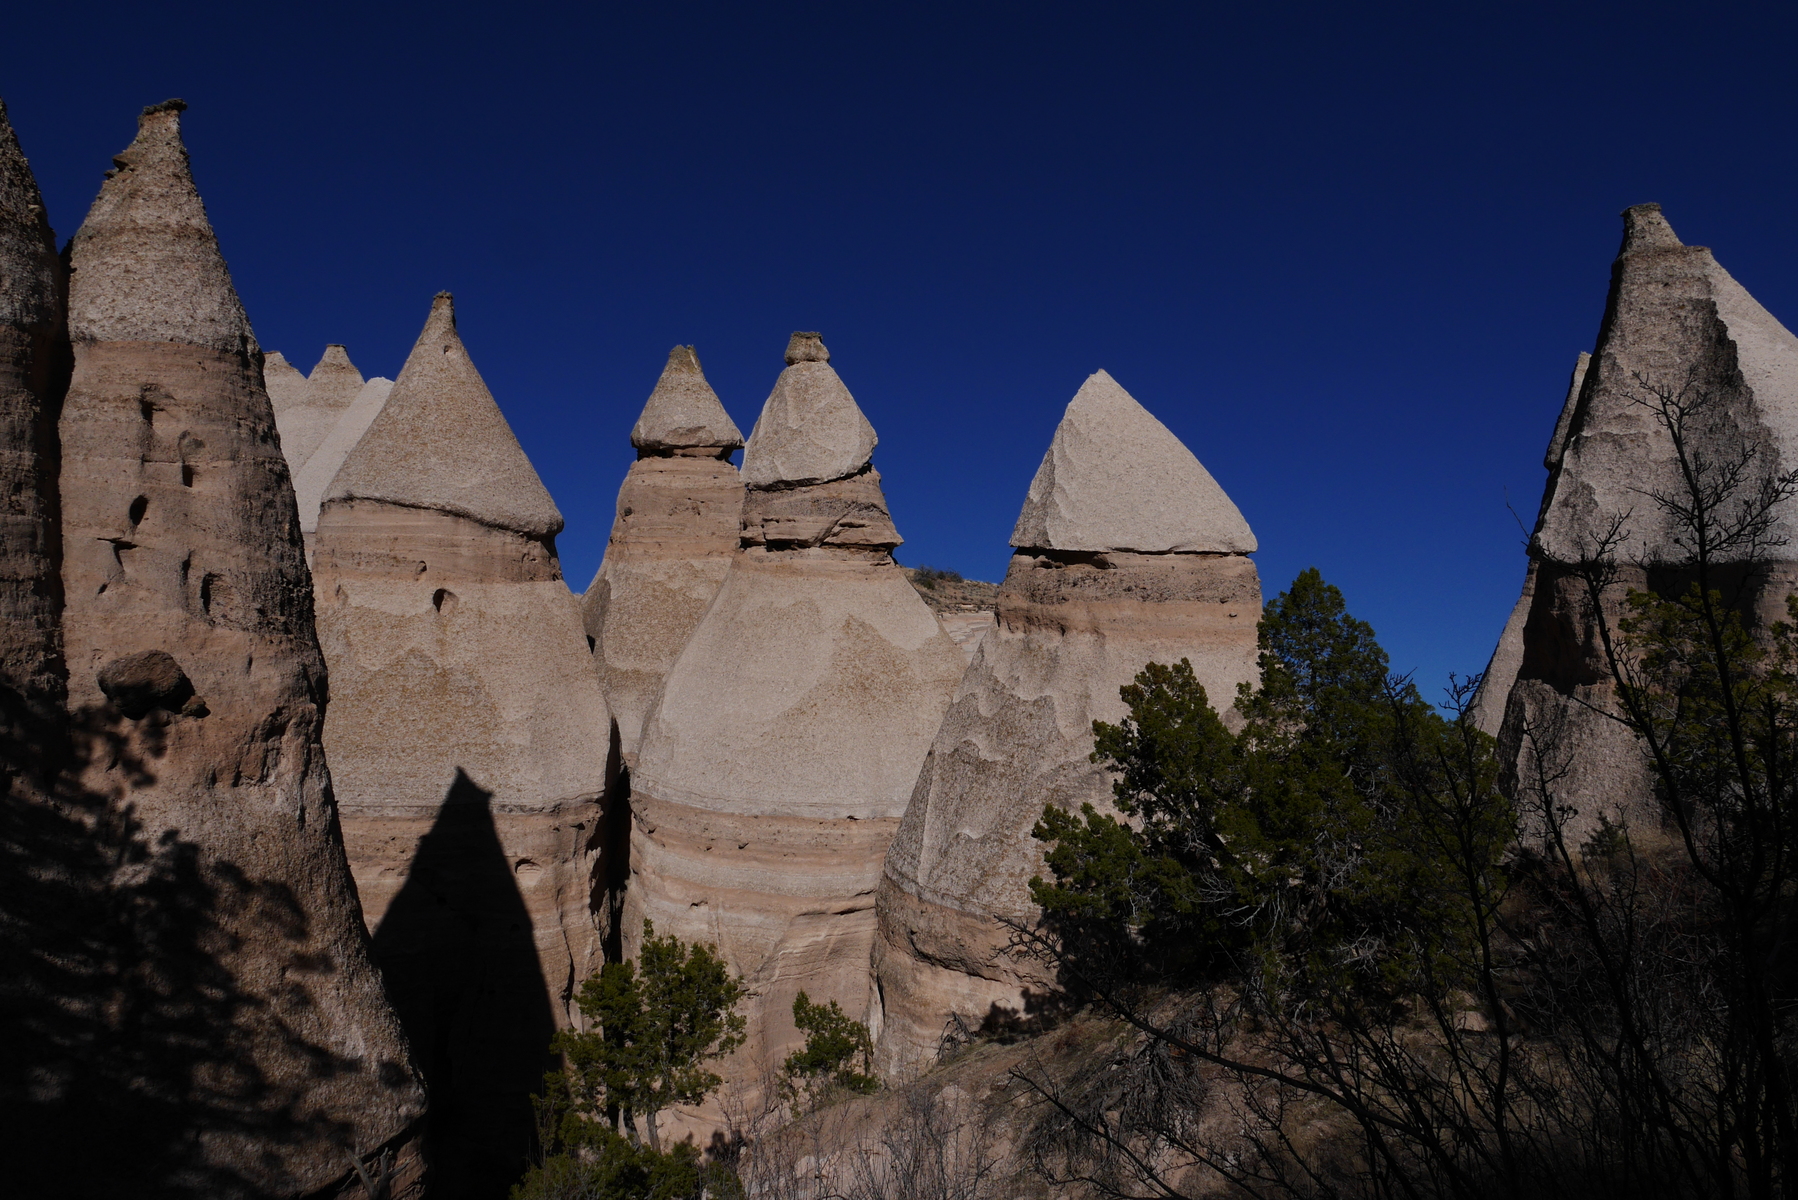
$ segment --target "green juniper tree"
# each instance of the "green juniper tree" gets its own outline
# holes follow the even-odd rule
[[[735,1194],[734,1178],[723,1166],[705,1163],[690,1141],[662,1151],[657,1116],[672,1105],[699,1103],[723,1082],[706,1064],[743,1044],[745,1019],[734,1010],[745,994],[742,985],[711,947],[683,943],[671,936],[657,937],[647,920],[639,960],[608,963],[583,983],[577,1002],[590,1027],[558,1033],[551,1048],[563,1054],[568,1067],[545,1078],[545,1093],[537,1101],[543,1156],[513,1193],[515,1200],[636,1200],[694,1200]]]
[[[814,1106],[832,1093],[869,1094],[877,1090],[880,1082],[872,1075],[872,1040],[868,1026],[849,1017],[834,999],[826,1004],[813,1004],[803,990],[795,998],[792,1010],[797,1029],[806,1034],[805,1045],[785,1058],[780,1075],[780,1091],[789,1104]]]

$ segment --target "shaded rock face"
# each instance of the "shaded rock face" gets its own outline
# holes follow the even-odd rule
[[[1147,662],[1189,659],[1218,709],[1228,709],[1239,684],[1254,681],[1261,599],[1257,570],[1246,554],[1056,549],[1019,545],[998,597],[997,626],[984,635],[937,733],[886,859],[877,901],[878,933],[873,956],[882,1006],[877,1064],[887,1077],[906,1077],[932,1062],[947,1029],[1028,1022],[1054,990],[1039,966],[1004,954],[1010,935],[1002,920],[1030,923],[1039,915],[1028,894],[1028,878],[1042,872],[1042,847],[1030,835],[1046,803],[1073,810],[1085,803],[1109,806],[1112,776],[1091,762],[1093,720],[1116,722],[1126,712],[1118,693]],[[1068,500],[1056,510],[1051,530],[1112,529],[1117,540],[1144,540],[1123,525],[1133,508],[1127,495],[1106,489],[1149,449],[1163,462],[1184,463],[1162,440],[1166,429],[1107,377],[1095,375],[1072,401],[1028,497],[1014,539],[1042,535],[1043,476],[1056,474],[1055,492]],[[1142,525],[1166,543],[1212,547],[1255,544],[1236,506],[1203,474],[1202,505],[1180,497],[1158,507],[1164,479],[1143,479]],[[1099,507],[1097,519],[1080,509],[1082,497]],[[1071,454],[1069,446],[1097,447],[1097,453]]]
[[[1476,727],[1495,737],[1499,734],[1511,688],[1523,659],[1523,632],[1533,600],[1538,567],[1532,557],[1528,564],[1521,594],[1506,622],[1471,707],[1470,714]],[[1577,358],[1564,402],[1544,458],[1544,467],[1552,473],[1558,469],[1591,355],[1582,351]]]
[[[766,1074],[802,1042],[790,1018],[794,994],[803,989],[817,1002],[836,1001],[856,1020],[878,1020],[869,966],[874,927],[873,899],[883,857],[964,660],[889,554],[898,540],[866,457],[873,437],[813,335],[795,335],[795,346],[745,453],[745,462],[785,463],[807,483],[778,476],[748,491],[742,552],[734,558],[718,594],[672,667],[645,728],[632,785],[629,883],[622,922],[626,954],[634,952],[646,917],[662,932],[715,944],[748,984],[748,1041],[724,1066],[726,1100],[752,1095]],[[801,390],[826,398],[834,413],[821,426],[801,429],[777,419]],[[778,503],[781,519],[805,519],[805,535],[769,537],[765,515]],[[846,494],[857,507],[855,525],[837,520]],[[699,1132],[718,1117],[711,1109],[688,1117]],[[817,479],[819,462],[836,463],[837,478]],[[840,441],[817,445],[820,427]]]
[[[1749,481],[1791,470],[1798,462],[1798,341],[1739,286],[1703,247],[1681,245],[1656,205],[1642,205],[1624,213],[1625,233],[1596,347],[1550,452],[1550,475],[1530,551],[1529,604],[1498,742],[1508,787],[1527,789],[1533,779],[1558,776],[1556,800],[1576,810],[1567,831],[1577,841],[1595,829],[1600,815],[1644,824],[1657,821],[1641,749],[1608,714],[1616,699],[1577,565],[1605,549],[1620,570],[1601,604],[1614,628],[1629,587],[1650,587],[1664,594],[1684,590],[1692,577],[1678,527],[1654,497],[1680,495],[1679,468],[1672,439],[1648,408],[1664,398],[1698,406],[1686,433],[1689,450],[1719,463],[1750,457]],[[1751,563],[1742,548],[1722,553],[1715,583],[1758,628],[1785,616],[1784,601],[1797,574],[1788,549],[1775,548],[1779,559]],[[1798,529],[1798,503],[1787,499],[1775,508],[1769,537],[1789,540]]]
[[[106,1049],[97,1080],[73,1063],[66,1085],[86,1127],[103,1120],[123,1130],[133,1187],[212,1196],[306,1195],[354,1181],[351,1158],[397,1150],[402,1192],[421,1184],[417,1134],[425,1095],[373,964],[343,848],[320,736],[326,691],[292,492],[262,378],[261,358],[189,174],[176,103],[148,109],[71,246],[73,377],[61,416],[64,634],[76,755],[64,808],[118,855],[92,907],[111,908],[93,928],[122,958],[115,967],[85,962]],[[59,881],[70,886],[96,865],[76,849]]]
[[[56,713],[63,695],[58,629],[60,580],[56,565],[60,550],[56,520],[57,418],[68,380],[65,301],[66,282],[35,179],[0,104],[0,687],[6,689],[4,721],[25,719],[19,705],[38,710],[40,717]]]
[[[621,487],[606,556],[582,599],[583,619],[618,736],[623,763],[634,764],[643,723],[669,669],[714,597],[738,548],[744,488],[729,456],[743,438],[706,381],[692,347],[676,346],[631,435],[639,455]]]
[[[450,299],[441,295],[384,408],[349,457],[320,513],[314,558],[320,638],[331,673],[333,707],[325,730],[351,863],[383,970],[433,1091],[432,1159],[444,1196],[498,1196],[521,1174],[534,1130],[528,1096],[541,1084],[550,1033],[574,1020],[573,990],[602,960],[601,935],[589,906],[598,868],[599,803],[605,780],[609,720],[575,601],[562,579],[552,533],[562,522],[459,340]],[[420,458],[414,437],[435,429]],[[414,472],[450,471],[448,484]]]

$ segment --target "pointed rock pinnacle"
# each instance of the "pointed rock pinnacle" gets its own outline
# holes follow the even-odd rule
[[[755,488],[823,483],[855,474],[867,466],[878,441],[874,430],[828,361],[829,353],[816,333],[793,333],[786,354],[787,368],[781,373],[758,419],[745,450],[742,472],[745,483]]]
[[[256,350],[255,339],[193,180],[180,129],[181,101],[168,101],[143,111],[136,140],[118,156],[71,247],[70,332],[76,341],[153,341],[185,343],[248,354]]]
[[[307,403],[308,392],[307,378],[277,350],[265,353],[264,366],[264,378],[266,390],[277,415],[294,406]]]
[[[324,353],[307,378],[310,403],[321,408],[339,411],[347,408],[360,392],[364,383],[362,375],[349,358],[342,344],[328,344]]]
[[[1089,377],[1068,406],[1030,488],[1010,541],[1015,548],[1090,552],[1104,551],[1250,553],[1257,549],[1256,539],[1237,507],[1186,446],[1102,370]]]
[[[49,325],[55,321],[59,274],[54,242],[39,189],[8,118],[4,104],[0,101],[0,323],[28,328]]]
[[[1683,245],[1665,218],[1659,203],[1646,203],[1629,207],[1622,213],[1625,229],[1620,254],[1643,250],[1677,248]]]
[[[743,445],[743,437],[705,378],[693,346],[676,346],[671,350],[664,369],[632,431],[631,444],[640,450],[653,452],[700,448],[734,449]]]
[[[449,513],[531,536],[550,536],[562,529],[564,521],[459,339],[451,294],[438,293],[423,330],[381,410],[327,489],[325,500],[361,498]]]

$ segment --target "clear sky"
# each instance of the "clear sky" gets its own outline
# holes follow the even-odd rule
[[[1625,205],[1656,199],[1686,242],[1706,245],[1777,317],[1798,323],[1798,4],[631,3],[147,3],[15,6],[0,45],[0,87],[62,239],[72,235],[142,105],[181,95],[197,179],[261,342],[308,370],[329,340],[343,342],[365,374],[396,375],[438,289],[452,289],[469,349],[568,521],[558,544],[573,588],[597,568],[630,452],[627,433],[672,344],[693,343],[725,405],[748,431],[779,369],[788,331],[817,328],[881,438],[876,460],[905,543],[899,559],[999,578],[1018,506],[1062,409],[1087,374],[1103,366],[1194,450],[1254,526],[1267,596],[1316,564],[1431,695],[1447,673],[1480,671],[1522,581],[1523,533],[1541,497],[1543,452],[1577,351],[1592,347]]]

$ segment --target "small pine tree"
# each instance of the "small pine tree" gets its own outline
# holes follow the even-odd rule
[[[865,1024],[851,1020],[834,999],[826,1004],[813,1004],[803,990],[795,998],[792,1011],[797,1028],[807,1035],[804,1048],[789,1055],[783,1063],[780,1085],[783,1096],[797,1106],[802,1097],[812,1107],[834,1092],[869,1094],[878,1089],[878,1081],[872,1074],[872,1046],[870,1032]]]

